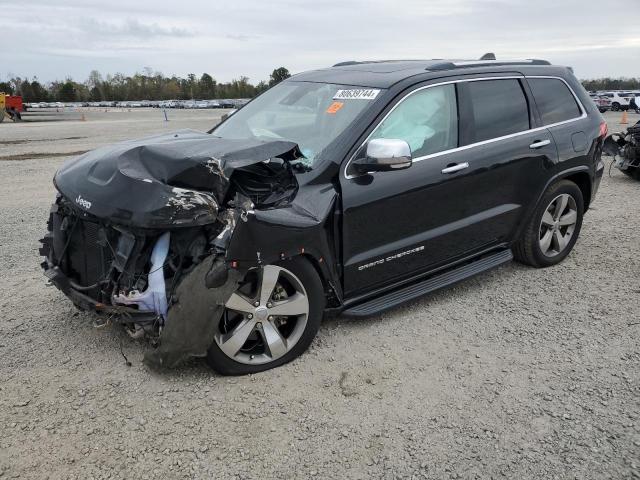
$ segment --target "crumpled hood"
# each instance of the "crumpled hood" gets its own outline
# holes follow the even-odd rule
[[[222,139],[206,133],[193,130],[182,130],[98,148],[64,164],[54,177],[55,187],[78,207],[100,218],[108,218],[117,223],[145,228],[161,228],[210,224],[216,219],[219,207],[229,188],[229,178],[234,170],[278,157],[288,162],[302,157],[296,143],[285,141],[261,141],[257,139]]]

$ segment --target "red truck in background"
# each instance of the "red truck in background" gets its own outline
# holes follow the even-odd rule
[[[23,101],[21,96],[17,96],[9,95],[0,92],[0,124],[4,119],[6,115],[14,121],[18,121],[21,120],[21,112],[25,112]]]

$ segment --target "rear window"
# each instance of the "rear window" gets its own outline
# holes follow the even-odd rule
[[[473,141],[477,142],[528,130],[530,126],[527,101],[519,81],[515,79],[502,79],[500,80],[488,80],[469,82],[468,87],[473,110],[475,129]]]
[[[552,124],[579,117],[581,113],[575,98],[567,86],[563,81],[557,79],[539,78],[529,78],[528,81],[544,125]]]

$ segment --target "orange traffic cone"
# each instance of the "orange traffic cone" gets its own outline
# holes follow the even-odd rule
[[[624,111],[623,112],[622,117],[620,121],[620,124],[628,124],[628,114],[626,110]]]

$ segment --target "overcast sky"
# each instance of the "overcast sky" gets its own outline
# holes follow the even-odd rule
[[[148,67],[168,75],[209,72],[219,81],[227,81],[245,74],[254,83],[267,78],[274,67],[285,66],[293,73],[328,66],[339,61],[371,59],[410,58],[478,58],[485,52],[494,51],[498,58],[544,58],[558,64],[571,65],[579,78],[607,76],[640,77],[640,0],[398,0],[232,0],[183,0],[172,2],[156,0],[0,0],[2,41],[0,49],[0,80],[6,80],[9,75],[36,76],[43,82],[70,77],[83,82],[94,68],[104,74],[120,72],[129,75]]]

